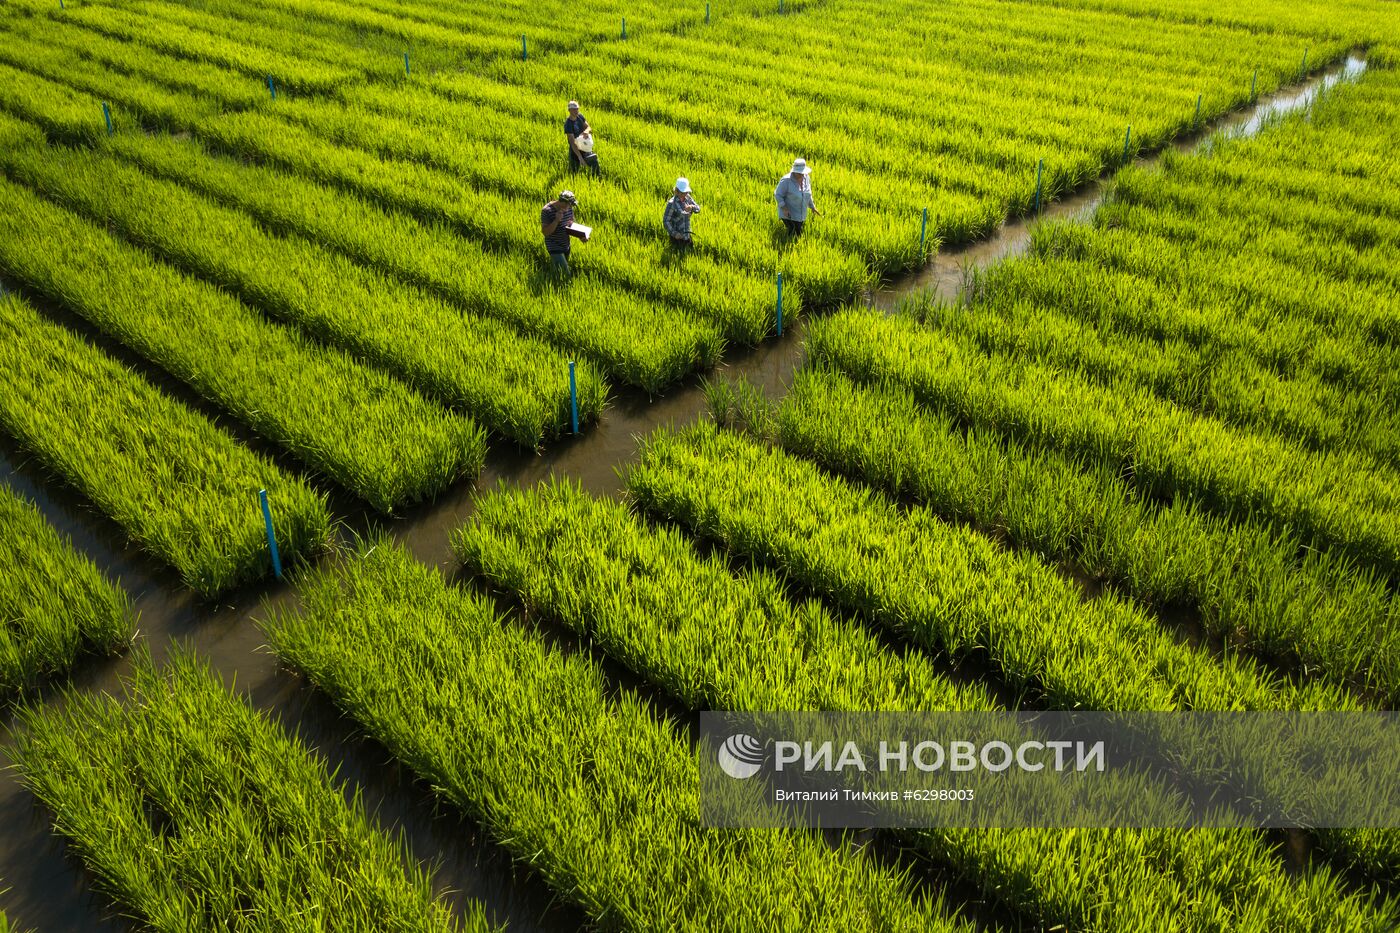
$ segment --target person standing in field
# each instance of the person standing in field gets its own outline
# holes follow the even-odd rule
[[[810,169],[803,158],[799,158],[794,161],[789,173],[782,177],[773,193],[778,205],[779,215],[785,225],[789,234],[795,237],[801,235],[809,210],[820,217],[820,213],[813,200],[810,177]]]
[[[570,275],[569,258],[571,250],[571,239],[568,229],[574,221],[574,213],[577,201],[573,191],[563,190],[557,199],[549,202],[541,210],[541,227],[546,249],[551,259],[553,268],[559,275],[566,277]]]
[[[569,160],[571,171],[588,165],[587,153],[580,145],[579,138],[587,134],[591,134],[591,127],[586,118],[581,114],[578,102],[570,100],[568,104],[569,115],[564,122],[564,128],[569,148]]]
[[[663,224],[674,245],[681,247],[688,247],[692,245],[692,239],[690,225],[692,215],[700,212],[701,208],[691,195],[691,186],[687,179],[683,177],[677,179],[672,195],[666,203],[663,219]]]

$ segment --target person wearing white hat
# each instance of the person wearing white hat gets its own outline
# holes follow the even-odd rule
[[[789,172],[781,178],[774,192],[780,216],[791,236],[799,236],[802,232],[809,210],[820,217],[820,212],[813,201],[810,177],[811,170],[803,158],[796,158]]]
[[[597,171],[596,159],[590,159],[592,141],[591,126],[586,118],[580,112],[578,102],[572,100],[568,102],[569,115],[564,122],[564,130],[569,146],[569,158],[571,171],[587,166]]]
[[[701,207],[694,201],[689,180],[682,177],[676,180],[673,193],[666,203],[663,219],[663,224],[673,243],[678,246],[692,246],[690,220],[692,215],[701,212]]]

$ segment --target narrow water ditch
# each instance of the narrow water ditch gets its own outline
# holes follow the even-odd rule
[[[892,311],[905,298],[928,294],[953,303],[960,297],[966,274],[1028,252],[1033,226],[1042,220],[1087,221],[1102,202],[1112,180],[1112,172],[1048,205],[1039,213],[1009,220],[989,237],[959,248],[937,253],[925,267],[872,291],[866,298],[869,304]],[[1205,124],[1200,131],[1174,140],[1170,148],[1181,153],[1191,153],[1208,144],[1218,133],[1231,139],[1256,135],[1274,120],[1310,106],[1318,95],[1342,81],[1356,80],[1368,67],[1364,52],[1350,53],[1344,62],[1300,84],[1260,98],[1253,105]],[[1160,162],[1165,149],[1135,158],[1134,165],[1153,166]]]
[[[413,856],[436,867],[435,881],[451,902],[470,897],[484,902],[491,918],[516,930],[578,930],[582,918],[575,909],[557,904],[539,879],[514,867],[502,851],[454,813],[440,813],[430,793],[338,714],[325,699],[278,665],[252,620],[264,616],[263,604],[281,605],[296,598],[284,583],[237,593],[215,604],[200,603],[174,576],[127,543],[121,531],[71,491],[50,480],[11,445],[0,440],[0,481],[31,500],[111,577],[120,578],[139,612],[139,633],[159,661],[176,641],[190,648],[263,710],[295,731],[339,772],[348,790],[359,789],[382,825],[404,833]],[[706,404],[702,377],[692,377],[659,400],[624,391],[584,435],[554,443],[543,455],[495,446],[477,483],[460,483],[433,502],[387,520],[361,512],[344,519],[347,533],[388,532],[423,561],[451,572],[456,566],[448,535],[473,513],[475,496],[503,482],[527,488],[551,477],[566,477],[598,495],[616,495],[622,486],[617,470],[635,458],[638,440],[661,426],[683,427],[701,418]],[[110,918],[106,899],[94,893],[28,792],[9,771],[0,780],[0,889],[0,906],[19,927],[52,930],[125,930],[126,922]],[[1026,253],[1032,225],[1042,219],[1087,219],[1103,198],[1108,179],[1102,179],[1046,207],[1039,216],[1011,220],[988,239],[936,255],[926,267],[871,294],[870,303],[890,309],[905,297],[927,292],[955,301],[967,270]],[[1217,132],[1246,136],[1256,134],[1271,118],[1307,107],[1320,91],[1364,72],[1365,56],[1356,53],[1338,67],[1205,127],[1202,132],[1172,143],[1180,151],[1192,151]],[[774,399],[782,396],[801,362],[804,327],[799,319],[782,336],[737,354],[705,378],[744,377]],[[84,661],[72,679],[78,688],[114,691],[130,659]],[[1137,159],[1138,164],[1155,164],[1160,154]],[[0,744],[0,768],[8,765],[4,744]]]

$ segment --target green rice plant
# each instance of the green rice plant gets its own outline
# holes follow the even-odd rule
[[[562,347],[573,347],[604,364],[610,377],[656,393],[694,368],[709,367],[718,361],[723,341],[714,326],[681,309],[666,309],[582,275],[565,288],[533,290],[531,286],[538,273],[538,263],[515,254],[486,252],[436,223],[423,223],[407,215],[386,212],[365,200],[280,171],[212,155],[193,143],[131,134],[112,139],[112,151],[152,175],[174,181],[246,211],[271,230],[301,235],[338,250],[354,260],[411,282],[476,313],[494,317]]]
[[[297,334],[270,323],[217,288],[192,279],[117,240],[99,228],[9,182],[0,180],[0,274],[57,302],[183,382],[254,431],[384,512],[434,494],[459,478],[479,471],[486,455],[483,431],[470,421],[447,412],[389,376],[363,367],[343,352],[323,348]],[[103,269],[102,278],[93,278],[91,269]]]
[[[833,849],[813,834],[783,832],[706,830],[697,823],[699,781],[690,744],[676,724],[658,717],[642,698],[610,689],[598,664],[584,653],[566,654],[520,626],[504,622],[485,599],[448,586],[436,570],[421,565],[396,544],[381,540],[300,581],[301,612],[274,611],[264,625],[275,649],[444,797],[486,825],[492,836],[598,924],[611,929],[761,930],[798,925],[847,930],[962,930],[966,925],[947,918],[939,904],[913,894],[900,874],[878,866],[846,840]]]
[[[172,21],[154,19],[104,5],[84,4],[66,13],[66,19],[120,41],[131,42],[194,61],[218,64],[246,74],[254,81],[261,82],[269,76],[286,89],[308,93],[323,93],[360,76],[359,71],[313,56],[314,50],[291,35],[282,36],[282,49],[244,43],[226,36],[218,36]]]
[[[0,62],[0,117],[6,111],[26,118],[40,125],[50,137],[76,142],[92,144],[105,137],[106,131],[100,99],[73,92],[64,86],[26,73]],[[131,115],[118,108],[110,114],[115,129],[124,130],[132,126],[134,121]],[[32,128],[11,128],[8,132],[32,133]]]
[[[105,77],[128,76],[162,87],[161,96],[171,99],[184,99],[186,95],[217,102],[224,107],[243,108],[258,105],[268,97],[267,87],[243,75],[214,65],[175,59],[145,50],[126,42],[101,36],[74,24],[43,16],[34,16],[27,19],[9,21],[8,30],[12,36],[23,36],[41,42],[57,51],[76,54],[83,61],[102,66]],[[123,97],[125,104],[151,102],[149,98],[135,99]],[[53,80],[66,83],[67,71],[53,75]],[[107,84],[99,92],[107,94],[114,93],[113,85]]]
[[[126,916],[153,929],[210,930],[285,930],[291,917],[302,928],[375,931],[489,931],[481,906],[474,903],[460,920],[434,898],[430,877],[411,858],[402,841],[375,826],[356,793],[347,800],[326,764],[300,741],[231,693],[203,663],[181,652],[160,672],[144,654],[124,684],[124,701],[74,691],[60,705],[22,710],[14,755],[20,779],[53,814],[55,827]]]
[[[783,710],[923,710],[995,708],[984,690],[950,685],[922,653],[883,646],[857,624],[835,617],[816,602],[790,603],[779,580],[763,570],[734,573],[720,556],[705,556],[673,527],[649,528],[622,503],[593,498],[568,483],[555,481],[526,492],[504,489],[478,500],[473,520],[453,535],[454,548],[469,569],[521,601],[528,612],[556,620],[651,682],[658,683],[692,709]],[[1346,924],[1379,927],[1387,921],[1363,900],[1340,891],[1337,879],[1323,869],[1296,883],[1285,875],[1257,835],[1244,832],[1195,834],[1102,832],[1070,833],[942,830],[910,834],[909,845],[958,872],[989,895],[1046,926],[1062,924],[1099,930],[1198,929],[1218,921],[1236,929]],[[1062,885],[1065,871],[1073,869],[1077,884]]]
[[[0,60],[24,72],[26,82],[36,75],[89,92],[132,116],[143,126],[171,130],[189,129],[204,118],[219,112],[220,102],[173,92],[142,77],[124,74],[85,59],[82,55],[55,45],[47,38],[9,35],[0,51]],[[99,108],[96,123],[106,132]]]
[[[696,536],[721,543],[735,557],[769,566],[841,608],[894,630],[930,651],[955,657],[986,656],[1007,683],[1059,709],[1256,709],[1345,710],[1361,708],[1350,696],[1319,682],[1284,683],[1235,654],[1215,658],[1172,639],[1136,608],[1108,590],[1090,603],[1035,556],[1006,552],[974,532],[943,524],[921,506],[900,510],[879,494],[823,473],[817,466],[703,422],[679,433],[658,432],[647,440],[641,460],[627,473],[628,494],[645,510],[686,527]],[[1400,840],[1394,832],[1323,831],[1318,838],[1338,862],[1360,864],[1373,875],[1390,878],[1400,869]]]
[[[1054,707],[1121,710],[1346,709],[1357,705],[1331,685],[1283,683],[1250,660],[1231,654],[1215,659],[1175,640],[1137,607],[1109,591],[1087,602],[1077,588],[1034,554],[1008,552],[975,531],[943,522],[924,506],[901,510],[880,494],[826,473],[811,463],[703,422],[681,432],[652,434],[626,478],[628,493],[644,509],[725,545],[737,557],[769,565],[843,609],[882,624],[933,651],[955,657],[984,654],[1012,687],[1037,694]]]
[[[252,219],[105,156],[51,147],[43,152],[0,154],[0,164],[14,178],[165,257],[177,265],[214,282],[318,337],[387,368],[422,390],[466,410],[497,433],[530,447],[567,429],[571,418],[567,353],[522,335],[500,322],[471,315],[417,289],[392,282],[300,237],[277,238],[264,233]],[[576,367],[580,419],[593,419],[600,412],[608,389],[591,364]]]
[[[242,445],[208,419],[173,400],[137,374],[13,296],[0,298],[0,428],[53,473],[81,492],[155,558],[175,568],[186,585],[208,598],[265,575],[271,566],[257,492],[268,490],[281,555],[291,563],[316,552],[328,539],[330,518],[324,495]]]
[[[1360,562],[1388,570],[1400,564],[1400,483],[1366,459],[1346,452],[1313,453],[1268,436],[1242,433],[1120,382],[1106,387],[1025,359],[985,353],[906,318],[889,318],[872,311],[851,310],[814,323],[807,333],[810,357],[868,383],[889,382],[909,389],[919,401],[967,425],[1006,432],[1027,442],[1121,465],[1147,493],[1167,499],[1181,494],[1222,515],[1256,513],[1283,528],[1295,528],[1300,537],[1335,548]]]
[[[1206,513],[1184,499],[1158,505],[1145,501],[1110,465],[1082,462],[1052,450],[1032,449],[988,430],[961,430],[945,416],[928,411],[900,387],[861,386],[818,367],[800,372],[766,436],[780,437],[784,448],[899,497],[911,496],[950,521],[966,521],[1056,561],[1068,561],[1090,578],[1108,581],[1136,600],[1164,609],[1192,605],[1209,633],[1226,641],[1242,641],[1250,650],[1340,684],[1359,683],[1388,704],[1400,699],[1400,605],[1391,597],[1384,580],[1326,552],[1303,548],[1296,539],[1244,518],[1230,520]]]
[[[0,561],[7,569],[0,586],[0,697],[8,698],[40,683],[42,679],[70,670],[83,653],[115,653],[130,639],[135,618],[126,594],[109,580],[39,513],[38,509],[5,487],[0,487]]]

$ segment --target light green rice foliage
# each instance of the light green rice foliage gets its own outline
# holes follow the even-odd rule
[[[497,617],[487,600],[447,586],[437,572],[419,564],[397,545],[381,542],[302,582],[303,613],[276,613],[266,625],[276,651],[322,688],[373,736],[447,798],[487,825],[496,839],[603,927],[614,929],[770,930],[779,927],[854,930],[965,930],[942,916],[937,907],[914,898],[901,879],[843,843],[836,852],[812,834],[751,831],[717,833],[698,826],[698,777],[689,743],[672,723],[657,720],[650,706],[629,692],[615,694],[596,663],[584,654],[565,655],[536,636]]]
[[[268,75],[287,89],[309,93],[324,93],[347,81],[363,76],[356,70],[317,57],[314,45],[299,41],[294,33],[281,36],[281,48],[269,48],[255,41],[246,43],[227,37],[214,36],[202,30],[171,20],[159,20],[104,5],[84,4],[67,13],[65,18],[117,40],[135,42],[163,52],[197,61],[222,65],[245,74],[255,81],[263,81]]]
[[[197,130],[204,139],[234,154],[269,161],[308,177],[344,186],[429,220],[449,224],[468,239],[490,249],[515,252],[537,263],[545,260],[538,222],[540,207],[564,186],[573,186],[579,198],[576,220],[594,225],[593,211],[607,212],[602,197],[595,199],[586,179],[559,180],[543,191],[537,177],[527,177],[513,151],[477,148],[451,159],[426,158],[421,147],[434,145],[450,131],[445,127],[417,131],[402,119],[346,110],[344,105],[315,101],[281,107],[276,114],[236,113],[208,121]],[[774,283],[767,272],[761,276],[706,259],[703,251],[681,256],[655,234],[660,209],[653,209],[644,243],[606,228],[570,256],[580,281],[604,283],[630,292],[647,301],[672,306],[718,329],[728,342],[755,344],[774,327]],[[798,294],[785,294],[785,316],[796,317],[801,305]]]
[[[995,708],[983,690],[950,686],[921,652],[894,652],[815,602],[790,603],[776,578],[761,570],[736,574],[717,556],[703,556],[675,529],[647,527],[620,503],[592,498],[568,484],[552,483],[527,493],[503,490],[480,500],[473,520],[454,536],[454,546],[469,568],[521,599],[527,607],[560,622],[695,709],[788,710],[918,710]],[[987,893],[1048,927],[1060,924],[1098,930],[1279,929],[1341,924],[1380,929],[1384,919],[1359,899],[1341,892],[1337,879],[1322,870],[1296,884],[1281,871],[1259,836],[1248,833],[1007,832],[954,830],[916,834],[917,849],[958,871]]]
[[[289,563],[317,551],[327,539],[330,518],[324,496],[245,447],[206,418],[165,395],[141,377],[12,295],[0,300],[0,427],[53,473],[83,493],[153,556],[177,569],[187,586],[209,597],[266,574],[271,566],[257,492],[268,490],[281,554]]]
[[[912,496],[948,519],[1003,533],[1013,542],[1053,559],[1071,561],[1084,574],[1110,581],[1136,599],[1163,608],[1192,605],[1211,634],[1224,638],[1243,638],[1250,649],[1285,663],[1298,663],[1339,683],[1358,682],[1390,702],[1400,699],[1400,608],[1380,578],[1326,552],[1301,548],[1297,540],[1245,519],[1232,521],[1204,512],[1185,499],[1158,506],[1144,501],[1116,471],[1079,462],[1056,451],[1030,448],[986,430],[961,431],[948,419],[922,407],[902,388],[859,386],[838,374],[807,368],[798,377],[778,416],[783,447],[898,496]]]
[[[54,815],[55,826],[124,913],[152,929],[253,931],[297,929],[379,931],[488,931],[479,907],[459,922],[433,897],[431,881],[419,866],[408,868],[409,855],[402,843],[371,824],[356,794],[348,804],[324,763],[297,740],[233,695],[197,660],[181,654],[161,673],[143,656],[126,683],[125,702],[75,691],[60,705],[23,711],[14,754],[21,779]]]
[[[412,282],[476,313],[499,319],[562,347],[575,348],[604,364],[611,377],[656,392],[691,370],[717,362],[723,342],[717,329],[686,311],[662,307],[582,275],[563,288],[532,288],[540,274],[538,262],[516,254],[488,252],[434,222],[422,222],[406,214],[390,213],[364,199],[279,170],[212,155],[196,144],[128,133],[111,140],[113,150],[148,173],[177,182],[247,211],[270,229],[303,235],[339,250],[356,261]]]
[[[83,652],[115,652],[131,637],[134,616],[125,593],[111,582],[61,534],[48,523],[34,506],[0,485],[0,565],[6,568],[0,579],[0,698],[6,699],[52,675],[69,670]]]
[[[13,184],[0,180],[0,274],[56,301],[187,384],[263,436],[383,511],[432,495],[461,476],[475,474],[485,459],[485,443],[482,431],[466,418],[454,416],[389,376],[360,365],[344,352],[326,349],[293,332],[270,323],[217,288],[185,276],[91,224]]]
[[[986,652],[1012,686],[1036,690],[1054,707],[1127,710],[1346,708],[1353,703],[1332,686],[1282,684],[1249,660],[1232,655],[1216,659],[1177,642],[1137,607],[1110,592],[1086,602],[1076,587],[1035,555],[1008,552],[972,530],[943,523],[924,507],[901,510],[880,494],[827,474],[809,462],[704,423],[678,433],[658,432],[647,441],[641,459],[627,474],[628,491],[643,508],[726,545],[735,556],[770,565],[840,606],[903,632],[927,648],[957,656]]]
[[[888,382],[906,388],[922,403],[969,426],[1001,431],[1032,443],[1123,466],[1147,492],[1163,497],[1188,496],[1202,507],[1227,515],[1256,512],[1277,524],[1385,569],[1400,566],[1400,480],[1368,459],[1349,452],[1312,452],[1274,437],[1243,432],[1153,396],[1150,392],[1122,381],[1108,386],[1020,357],[991,354],[904,317],[888,317],[872,310],[851,310],[814,323],[807,334],[810,358],[831,366],[864,383]]]
[[[8,35],[4,44],[0,46],[0,60],[25,72],[25,83],[34,75],[87,91],[106,101],[119,112],[131,114],[144,126],[170,130],[188,129],[201,119],[220,111],[220,101],[171,92],[161,84],[92,62],[78,52],[53,44],[47,37],[37,38],[24,35]],[[105,135],[105,127],[99,107],[95,122]]]
[[[12,177],[169,259],[172,263],[219,284],[316,336],[385,367],[431,394],[467,410],[496,432],[533,448],[542,438],[566,431],[571,417],[566,353],[520,334],[499,322],[471,315],[415,288],[399,284],[302,238],[268,236],[249,216],[221,206],[108,157],[50,146],[44,150],[0,154],[0,162]],[[581,418],[595,418],[605,400],[606,386],[589,364],[577,368]]]
[[[5,111],[25,116],[42,126],[51,137],[82,143],[95,143],[107,134],[100,99],[77,93],[62,85],[25,72],[0,62],[0,116]],[[115,128],[127,129],[133,125],[132,117],[118,109],[111,114]]]
[[[762,570],[735,578],[720,557],[702,558],[678,531],[643,527],[620,503],[592,498],[569,484],[556,481],[529,493],[503,489],[479,500],[473,521],[453,535],[454,548],[469,568],[517,595],[527,606],[564,622],[691,706],[765,710],[804,708],[863,709],[876,700],[904,709],[991,709],[993,701],[979,688],[960,689],[947,682],[927,658],[916,651],[896,656],[859,627],[835,618],[814,600],[795,606],[784,597],[780,580]],[[890,694],[871,689],[881,683]]]

